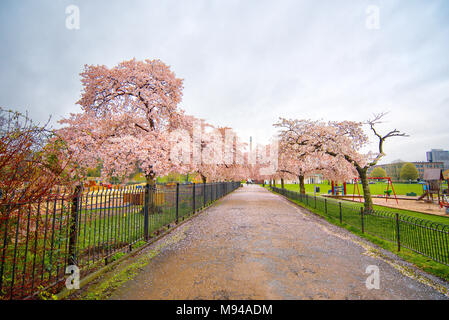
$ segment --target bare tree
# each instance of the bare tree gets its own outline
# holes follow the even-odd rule
[[[373,160],[369,161],[365,164],[358,160],[350,154],[346,153],[343,155],[347,161],[353,164],[359,175],[361,181],[364,194],[364,203],[365,211],[369,211],[373,210],[373,203],[369,185],[367,172],[369,168],[374,166],[386,155],[384,152],[384,144],[386,140],[392,137],[407,137],[407,134],[403,133],[396,129],[390,131],[383,135],[379,133],[378,129],[375,128],[384,121],[381,121],[387,113],[383,112],[384,113],[374,114],[372,119],[363,123],[368,125],[378,140],[378,149],[377,156]],[[353,134],[348,132],[348,137],[354,138]],[[336,156],[336,153],[327,153]]]

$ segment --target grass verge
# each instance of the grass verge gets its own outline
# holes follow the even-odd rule
[[[449,225],[449,216],[441,216],[432,214],[409,210],[404,209],[400,209],[379,205],[373,205],[374,209],[384,212],[397,213],[402,215],[409,216],[442,224]],[[299,185],[284,185],[285,189],[296,192],[299,192]],[[348,204],[352,204],[355,206],[363,206],[363,202],[354,202],[349,200],[341,199],[340,201],[344,202]],[[313,196],[313,191],[309,192],[306,184],[306,193]],[[264,187],[270,190],[267,185]],[[276,185],[276,187],[280,188],[280,185]],[[327,184],[323,186],[327,186]],[[319,195],[316,196],[319,197]]]

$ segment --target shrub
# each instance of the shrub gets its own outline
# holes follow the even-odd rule
[[[405,163],[402,167],[400,172],[400,176],[402,180],[416,180],[418,177],[419,176],[418,171],[414,164],[410,163]]]
[[[387,175],[386,171],[382,168],[381,167],[377,167],[375,168],[374,168],[370,175],[370,177],[376,178],[379,177],[386,177]]]

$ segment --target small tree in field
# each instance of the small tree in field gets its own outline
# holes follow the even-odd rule
[[[415,180],[418,178],[419,174],[417,169],[415,165],[411,163],[405,163],[402,167],[400,172],[400,176],[401,180]]]
[[[378,167],[374,168],[370,175],[370,177],[374,178],[385,177],[387,176],[387,174],[385,170],[381,167]]]

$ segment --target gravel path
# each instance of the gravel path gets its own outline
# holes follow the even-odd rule
[[[178,228],[168,236],[178,239],[165,245],[155,243],[152,248],[162,248],[140,271],[133,279],[128,281],[112,293],[110,299],[448,299],[443,293],[448,284],[412,268],[392,254],[382,251],[380,256],[374,246],[344,230],[328,223],[322,219],[294,205],[285,199],[258,186],[252,185],[243,187],[222,199],[215,205]],[[369,275],[365,271],[370,264],[379,267],[380,289],[367,289],[365,282]],[[411,272],[413,276],[405,276],[406,271]]]

